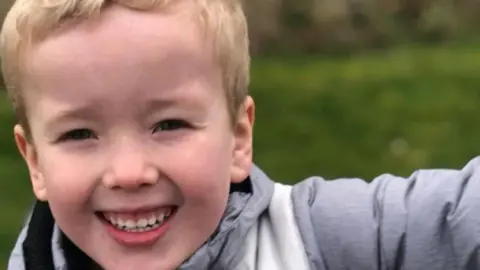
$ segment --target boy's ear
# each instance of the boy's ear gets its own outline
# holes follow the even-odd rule
[[[28,140],[26,136],[25,131],[21,125],[16,125],[14,128],[14,135],[17,147],[20,153],[27,164],[32,185],[34,194],[39,200],[43,201],[47,201],[47,194],[44,179],[42,174],[39,169],[36,150],[32,143]]]
[[[238,119],[234,129],[235,141],[235,145],[233,151],[233,159],[231,175],[232,175],[231,180],[234,183],[239,183],[245,180],[249,175],[252,165],[252,154],[253,134],[253,130],[255,115],[255,106],[252,97],[247,96],[242,107],[239,111]]]

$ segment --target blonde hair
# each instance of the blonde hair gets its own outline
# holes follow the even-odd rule
[[[0,54],[4,81],[18,121],[29,134],[29,128],[26,109],[24,102],[22,84],[22,67],[25,63],[25,55],[28,48],[43,40],[64,22],[71,19],[80,20],[87,20],[100,13],[105,8],[114,4],[141,11],[147,11],[155,8],[163,9],[179,1],[193,1],[198,9],[199,21],[207,32],[212,35],[215,44],[217,61],[221,65],[223,84],[226,92],[228,108],[232,121],[235,122],[237,113],[243,102],[248,92],[250,60],[249,51],[249,45],[246,20],[239,0],[84,0],[16,0],[5,19],[0,36]]]

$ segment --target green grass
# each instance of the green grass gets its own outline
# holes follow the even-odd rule
[[[406,176],[419,167],[459,167],[480,151],[480,128],[477,124],[480,119],[480,92],[478,88],[480,84],[480,49],[473,47],[402,48],[386,52],[341,58],[315,57],[304,58],[294,57],[279,59],[259,59],[254,61],[252,93],[257,103],[256,161],[276,179],[293,182],[312,174],[321,175],[329,178],[343,176],[359,176],[369,179],[386,171]]]
[[[28,202],[32,200],[26,169],[15,147],[12,134],[13,122],[9,105],[6,100],[2,92],[2,97],[0,101],[0,174],[1,178],[0,183],[0,205],[2,205],[2,221],[0,224],[0,268],[7,269],[2,265],[6,265],[6,260],[24,219],[28,208]]]
[[[293,183],[311,175],[319,175],[329,178],[348,176],[362,177],[369,180],[384,171],[407,176],[415,169],[423,167],[460,167],[480,151],[480,89],[480,49],[475,46],[468,47],[404,48],[349,57],[303,56],[274,57],[254,59],[253,63],[251,92],[257,103],[257,120],[255,130],[255,160],[270,176],[279,181]],[[4,222],[0,223],[0,265],[4,264],[21,225],[31,197],[31,192],[25,167],[14,147],[11,132],[13,122],[9,108],[3,96],[0,100],[0,159],[0,188]]]

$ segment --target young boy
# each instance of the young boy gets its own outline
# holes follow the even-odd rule
[[[147,269],[256,269],[260,270],[347,269],[363,270],[386,269],[480,269],[480,190],[479,159],[474,159],[462,170],[426,170],[417,172],[407,180],[384,174],[369,184],[357,179],[326,181],[318,177],[306,180],[292,187],[276,184],[252,164],[252,128],[254,120],[254,102],[247,94],[249,66],[248,42],[245,18],[239,3],[234,0],[17,0],[5,20],[1,38],[1,49],[3,72],[18,120],[14,133],[17,145],[28,166],[34,193],[38,200],[12,252],[8,269],[113,269],[118,270]]]

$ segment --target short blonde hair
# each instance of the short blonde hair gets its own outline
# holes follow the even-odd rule
[[[22,84],[22,75],[26,52],[29,48],[47,37],[65,21],[70,19],[87,20],[99,13],[105,8],[114,4],[141,11],[146,11],[156,8],[162,9],[179,1],[191,1],[195,3],[199,21],[207,32],[212,35],[215,44],[217,60],[222,70],[222,78],[227,100],[228,108],[233,123],[237,120],[237,113],[248,93],[250,61],[248,35],[246,19],[239,0],[16,0],[5,19],[0,36],[0,53],[3,76],[17,120],[29,134],[29,128],[27,116],[27,109],[24,103]]]

